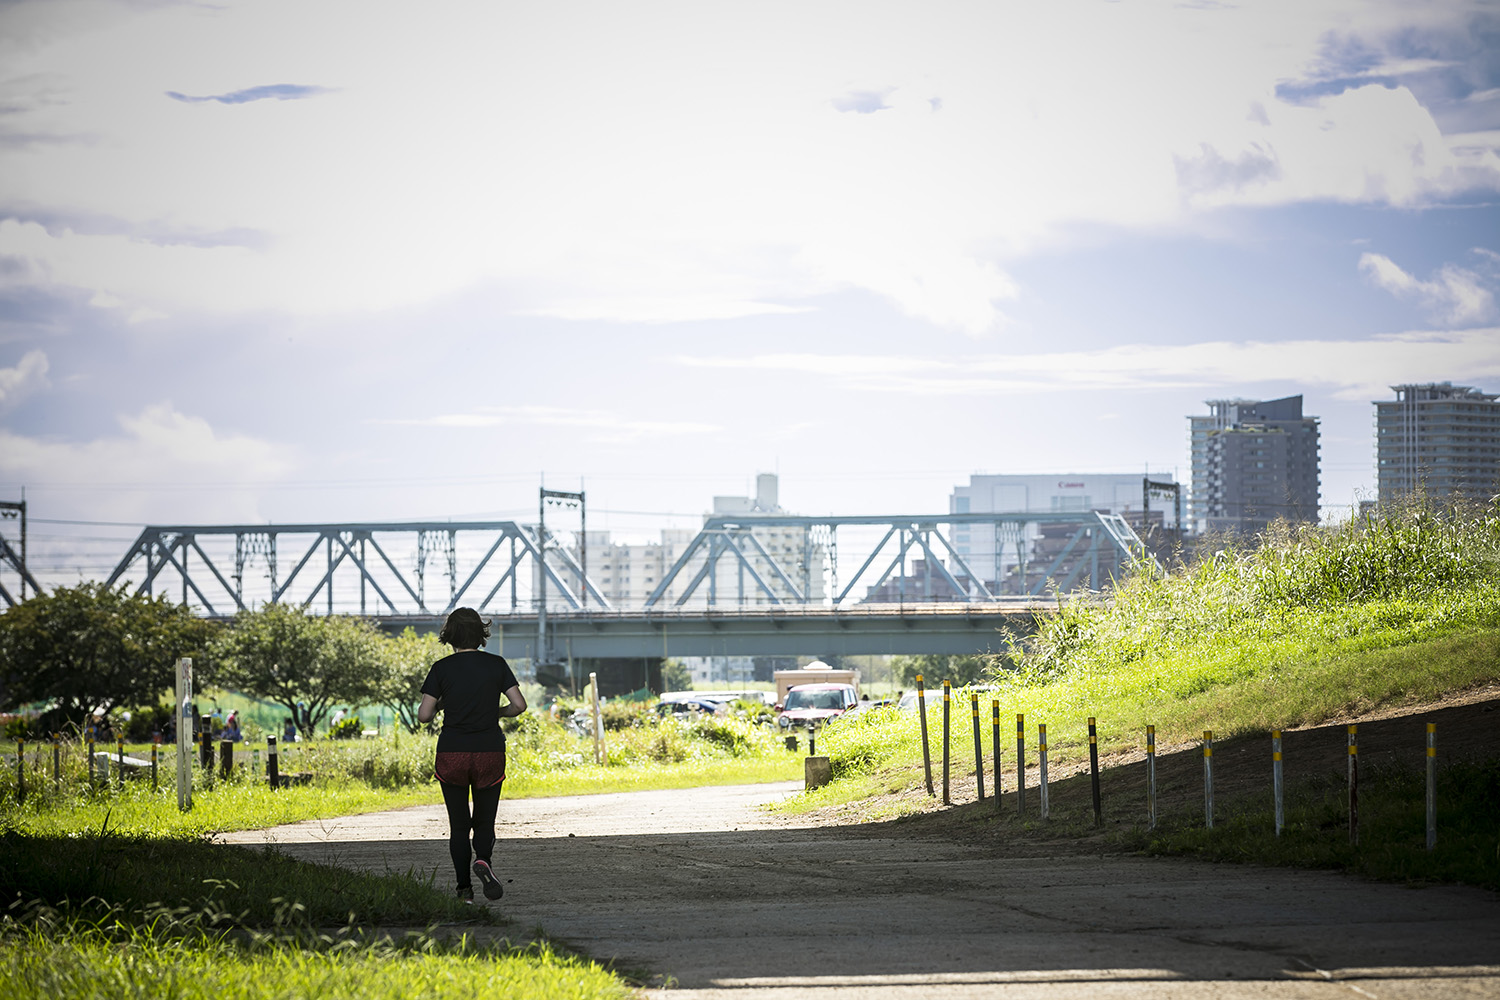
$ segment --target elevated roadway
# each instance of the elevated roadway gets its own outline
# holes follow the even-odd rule
[[[850,607],[766,606],[755,608],[548,611],[547,620],[551,649],[557,657],[620,657],[923,654],[969,655],[1004,651],[1008,637],[1029,634],[1034,628],[1035,616],[1057,610],[1055,602],[1025,597],[991,602],[864,605]],[[533,658],[539,636],[535,614],[490,614],[504,656],[511,658]],[[411,625],[421,631],[438,629],[440,616],[384,616],[378,620],[383,628],[396,631]]]

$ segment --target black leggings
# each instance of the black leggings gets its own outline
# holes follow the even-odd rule
[[[501,793],[501,784],[472,789],[473,809],[471,818],[469,806],[470,786],[440,782],[450,826],[450,852],[456,873],[458,887],[471,886],[469,836],[472,829],[473,856],[489,863],[495,841],[495,821]]]

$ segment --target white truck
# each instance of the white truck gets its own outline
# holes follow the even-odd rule
[[[798,685],[819,683],[848,684],[854,686],[856,697],[858,693],[860,672],[856,669],[836,669],[821,661],[816,660],[798,669],[774,671],[774,678],[776,685],[776,705],[785,705],[788,689]]]

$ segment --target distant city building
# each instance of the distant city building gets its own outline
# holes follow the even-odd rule
[[[1317,522],[1319,510],[1319,418],[1304,416],[1301,395],[1266,401],[1240,399],[1208,401],[1211,414],[1190,416],[1191,486],[1188,505],[1190,522],[1198,533],[1215,530],[1259,531],[1276,519]]]
[[[1397,397],[1395,401],[1375,401],[1377,483],[1379,502],[1385,503],[1420,490],[1435,498],[1468,497],[1487,498],[1500,491],[1500,396],[1446,382],[1391,386]]]
[[[1142,527],[1143,473],[1039,475],[972,475],[968,485],[956,487],[950,496],[950,513],[1077,513],[1081,522],[1095,511],[1122,514],[1140,531]],[[1076,529],[1061,525],[1044,527],[1030,526],[1023,532],[987,524],[955,524],[952,529],[953,546],[973,574],[994,592],[1024,593],[1043,581],[1039,579]],[[955,598],[946,582],[929,576],[920,561],[914,561],[912,577],[906,581],[905,600],[950,600]],[[1171,500],[1153,498],[1152,525],[1175,527]],[[872,592],[868,600],[892,600],[889,580],[878,594]],[[951,569],[962,585],[970,582],[956,566]],[[1152,472],[1154,481],[1173,481],[1173,476]]]
[[[665,529],[656,541],[637,543],[612,542],[608,531],[589,531],[587,537],[588,576],[615,608],[641,608],[685,551],[697,533],[686,529]],[[811,601],[821,601],[825,593],[825,546],[810,539],[802,527],[757,527],[754,538],[802,590],[805,583]],[[719,555],[716,572],[699,584],[686,606],[739,606],[742,591],[745,605],[762,605],[774,603],[732,551]],[[754,497],[715,496],[711,516],[787,513],[778,504],[778,476],[761,473]],[[708,556],[700,549],[658,600],[670,606],[696,577]],[[753,548],[745,545],[745,555],[762,581],[784,602],[796,599]],[[549,598],[548,608],[562,607],[557,598]]]

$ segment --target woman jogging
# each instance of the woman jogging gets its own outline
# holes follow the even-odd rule
[[[437,743],[435,773],[441,787],[450,823],[450,850],[457,877],[457,896],[465,901],[473,901],[469,837],[472,830],[473,872],[480,879],[485,897],[494,900],[504,895],[502,885],[490,867],[495,838],[495,819],[505,773],[505,738],[498,719],[519,716],[527,707],[516,677],[504,658],[481,650],[491,634],[489,624],[472,608],[458,608],[449,615],[438,639],[453,648],[453,653],[435,662],[422,686],[418,721],[428,723],[442,709],[445,720]]]

